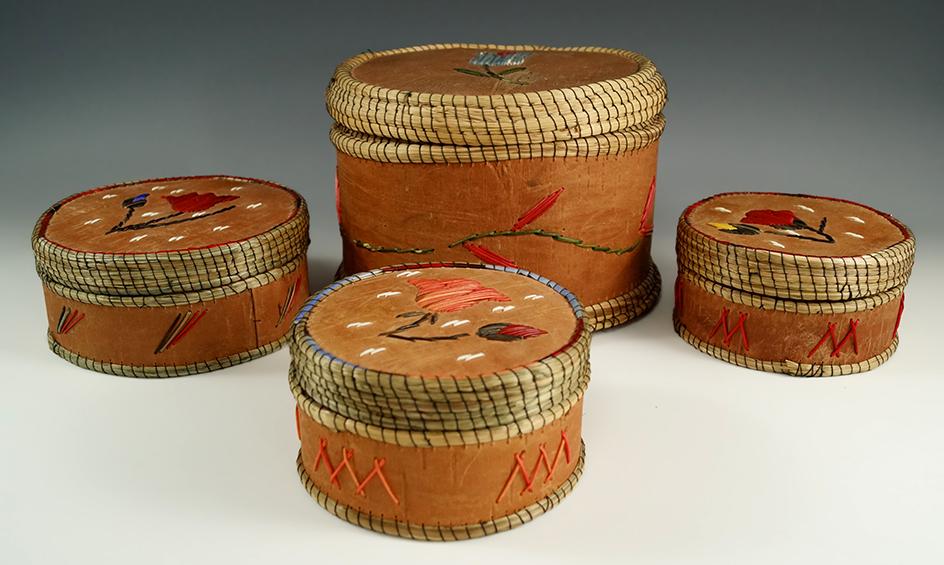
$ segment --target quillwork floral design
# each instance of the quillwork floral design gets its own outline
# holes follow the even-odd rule
[[[519,86],[525,85],[531,82],[519,74],[528,70],[522,64],[529,54],[525,52],[507,51],[498,51],[492,52],[484,51],[479,53],[470,60],[469,64],[480,68],[482,70],[459,67],[453,69],[457,72],[472,76],[493,79],[499,82],[504,82]],[[494,71],[494,67],[500,67],[508,65],[509,68]]]
[[[233,195],[218,195],[211,193],[201,193],[193,192],[179,195],[169,195],[163,197],[174,211],[149,220],[132,223],[128,223],[139,209],[147,205],[149,201],[149,193],[144,193],[125,199],[121,204],[126,210],[125,216],[105,233],[111,233],[146,229],[178,224],[192,221],[216,215],[235,208],[235,204],[209,211],[220,204],[235,200],[240,197]],[[189,217],[180,217],[188,213],[193,215]]]
[[[485,301],[506,302],[510,301],[509,297],[495,289],[487,287],[476,281],[468,279],[416,279],[408,282],[417,288],[416,302],[418,306],[427,310],[440,313],[455,312]]]
[[[494,323],[480,327],[477,332],[478,336],[489,340],[498,341],[514,341],[536,337],[546,334],[547,332],[538,328],[521,324],[507,323]]]
[[[436,327],[442,314],[457,312],[471,307],[483,302],[511,303],[511,298],[497,290],[470,279],[415,279],[408,282],[418,290],[414,301],[424,310],[403,312],[396,317],[411,320],[392,330],[379,334],[383,337],[415,342],[431,342],[453,340],[472,336],[468,332],[423,334],[414,331],[423,327]],[[547,332],[541,329],[521,324],[500,322],[484,325],[477,330],[475,336],[492,341],[517,341],[545,335]],[[440,327],[451,327],[449,322]]]
[[[805,240],[826,243],[834,243],[835,239],[826,232],[827,218],[823,216],[816,229],[809,225],[792,211],[788,210],[779,210],[761,209],[747,211],[738,223],[708,222],[711,226],[725,233],[750,236],[765,233]]]

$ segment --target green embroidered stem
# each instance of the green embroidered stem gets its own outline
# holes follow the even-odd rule
[[[372,252],[381,253],[419,254],[426,254],[431,253],[435,250],[431,248],[403,248],[393,247],[375,246],[367,242],[359,240],[354,240],[354,244],[358,247],[365,249]]]
[[[599,252],[618,255],[629,253],[635,250],[640,244],[642,239],[638,240],[627,247],[619,248],[615,248],[599,245],[585,243],[583,240],[566,236],[561,234],[540,229],[535,229],[531,230],[495,230],[488,232],[473,234],[449,244],[448,247],[452,248],[472,241],[496,237],[513,236],[526,236],[531,235],[550,238],[556,241]]]

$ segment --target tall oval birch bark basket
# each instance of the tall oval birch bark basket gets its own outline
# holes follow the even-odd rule
[[[84,368],[117,375],[139,377],[170,377],[209,371],[245,362],[275,350],[284,343],[295,311],[307,295],[308,210],[302,197],[290,189],[267,181],[227,176],[199,176],[155,179],[105,186],[70,196],[48,209],[36,224],[32,241],[38,275],[42,281],[49,325],[48,343],[54,353]]]
[[[682,214],[678,226],[677,249],[679,274],[675,287],[675,329],[683,339],[707,354],[743,367],[798,376],[825,376],[851,374],[873,369],[888,360],[898,346],[898,334],[905,303],[905,289],[914,262],[915,238],[907,227],[892,216],[855,202],[817,196],[751,192],[719,194],[693,204]]]
[[[555,48],[531,45],[446,44],[364,53],[339,65],[326,92],[328,112],[336,121],[330,136],[337,149],[337,211],[344,248],[343,274],[409,261],[474,261],[535,271],[570,288],[586,306],[592,329],[602,329],[625,323],[649,310],[659,297],[659,273],[649,258],[655,197],[658,142],[664,128],[665,82],[649,58],[629,51],[600,48]]]
[[[309,300],[296,318],[291,347],[290,385],[297,402],[298,434],[301,444],[297,465],[302,484],[321,506],[346,521],[382,533],[416,539],[441,541],[474,538],[514,528],[548,511],[573,489],[582,472],[584,456],[581,435],[582,398],[589,380],[589,333],[584,312],[573,294],[545,278],[516,269],[479,264],[436,263],[393,266],[355,275],[332,284]]]

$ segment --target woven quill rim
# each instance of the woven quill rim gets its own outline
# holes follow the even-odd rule
[[[570,398],[582,396],[589,381],[589,376],[586,370],[571,377],[567,376],[541,383],[522,383],[515,388],[445,393],[441,391],[374,389],[358,390],[354,381],[339,382],[324,378],[316,380],[310,376],[303,381],[293,366],[290,376],[313,403],[348,418],[382,428],[425,431],[450,431],[473,430],[484,427],[506,426],[547,413]]]
[[[429,426],[435,429],[400,429],[385,427],[356,420],[337,413],[317,403],[302,388],[292,371],[289,376],[290,387],[300,409],[314,421],[333,431],[350,433],[377,441],[405,447],[429,448],[486,444],[505,440],[536,431],[564,417],[581,399],[589,381],[589,369],[585,369],[584,376],[577,388],[559,402],[536,414],[507,423],[500,423],[483,416],[473,421],[474,427],[463,429],[444,429],[440,426]]]
[[[914,260],[915,240],[911,230],[889,215],[878,212],[903,231],[904,237],[902,241],[882,250],[858,256],[811,256],[764,250],[718,240],[698,231],[688,220],[689,211],[710,199],[706,199],[689,207],[681,216],[678,223],[676,247],[678,262],[680,267],[714,283],[735,289],[775,298],[814,301],[843,301],[872,296],[905,285],[909,279]]]
[[[537,158],[593,157],[614,155],[643,148],[659,139],[665,127],[665,119],[660,113],[649,122],[622,130],[591,137],[525,145],[475,146],[437,145],[401,141],[378,137],[350,130],[339,124],[333,125],[329,137],[337,150],[354,157],[387,163],[424,164],[445,164],[468,163]]]
[[[308,245],[308,211],[304,199],[292,190],[274,183],[250,178],[203,176],[199,177],[178,177],[128,182],[91,189],[96,191],[145,182],[165,182],[177,180],[212,178],[227,178],[235,181],[265,184],[288,192],[297,199],[298,209],[290,219],[258,235],[236,242],[207,248],[151,253],[102,253],[75,251],[59,245],[45,238],[44,231],[49,220],[58,209],[79,195],[70,196],[49,208],[40,218],[33,230],[32,241],[37,271],[42,279],[88,294],[122,296],[154,296],[179,293],[197,292],[233,284],[283,266],[305,253]]]
[[[711,281],[680,266],[679,275],[707,292],[723,298],[732,303],[770,311],[779,311],[804,315],[835,314],[847,314],[872,310],[880,306],[896,300],[904,293],[905,286],[901,285],[866,297],[840,301],[814,301],[794,300],[772,297],[734,289]]]
[[[224,357],[185,365],[161,366],[145,366],[125,365],[87,358],[67,349],[57,342],[51,332],[47,332],[48,345],[55,354],[72,363],[85,369],[118,376],[141,378],[166,378],[184,376],[209,372],[247,362],[271,353],[282,347],[289,339],[288,335],[284,336],[278,340],[254,349]]]
[[[306,259],[304,254],[296,257],[286,264],[266,272],[232,283],[210,289],[192,292],[160,295],[120,296],[94,294],[71,288],[49,279],[44,279],[42,283],[54,293],[64,298],[77,301],[82,303],[114,307],[169,307],[184,306],[216,300],[231,296],[269,284],[286,276],[303,264]]]
[[[586,454],[586,445],[581,441],[580,454],[573,472],[558,488],[546,497],[511,514],[495,519],[458,526],[450,526],[415,524],[393,520],[382,516],[363,512],[339,503],[317,488],[304,468],[300,451],[297,460],[297,469],[301,482],[313,499],[328,512],[354,525],[380,533],[410,539],[424,541],[455,541],[478,538],[512,529],[530,521],[545,513],[558,504],[574,489],[583,472]]]
[[[583,310],[573,295],[555,283],[523,270],[482,264],[449,263],[436,266],[475,268],[510,272],[540,281],[568,299],[577,320],[576,331],[570,342],[554,354],[523,366],[490,374],[460,378],[444,375],[438,378],[394,374],[371,370],[337,358],[316,344],[307,331],[308,319],[320,300],[346,286],[388,272],[410,268],[425,268],[422,264],[396,266],[354,275],[331,285],[312,298],[301,310],[294,322],[290,381],[299,403],[313,419],[329,427],[343,429],[382,441],[412,446],[424,446],[478,443],[516,435],[524,430],[536,429],[559,417],[581,397],[589,379],[589,350],[590,332]]]
[[[790,360],[763,360],[757,359],[733,352],[706,342],[692,334],[676,317],[674,321],[675,330],[684,340],[697,349],[720,360],[743,367],[760,371],[781,373],[793,376],[806,377],[838,376],[858,373],[871,370],[879,366],[890,358],[897,348],[899,340],[896,335],[889,347],[878,355],[858,363],[850,364],[818,364],[800,363]]]
[[[649,122],[661,113],[666,99],[666,85],[660,73],[648,58],[627,50],[592,47],[560,48],[533,45],[437,44],[360,54],[344,62],[337,68],[326,93],[328,112],[337,121],[349,129],[378,137],[425,143],[449,145],[529,145],[594,136],[619,131]],[[364,83],[353,77],[353,70],[368,61],[391,55],[454,48],[487,50],[582,52],[605,53],[627,58],[636,62],[640,68],[631,75],[579,86],[541,91],[476,96],[402,91]]]

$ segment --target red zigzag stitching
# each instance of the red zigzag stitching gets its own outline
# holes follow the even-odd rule
[[[857,328],[859,319],[849,321],[849,327],[842,339],[837,341],[836,332],[836,323],[829,322],[826,332],[808,354],[808,358],[812,357],[820,347],[824,345],[827,340],[831,340],[832,350],[830,354],[833,357],[838,357],[841,349],[851,338],[853,345],[854,353],[858,354],[859,350],[857,340]]]
[[[342,448],[342,460],[336,467],[332,464],[327,451],[327,440],[323,438],[320,441],[320,449],[314,465],[315,471],[323,460],[329,473],[329,480],[340,488],[341,484],[339,478],[342,470],[347,469],[348,473],[355,485],[355,494],[366,495],[365,488],[375,476],[380,481],[387,494],[394,503],[399,505],[399,499],[394,493],[388,481],[383,472],[383,468],[385,464],[385,458],[374,458],[373,466],[370,472],[360,481],[351,463],[354,455],[353,449]]]
[[[525,485],[520,494],[533,491],[533,487],[542,463],[547,472],[543,483],[549,483],[557,468],[562,454],[568,464],[571,460],[571,452],[566,433],[562,429],[561,439],[552,463],[550,460],[544,443],[539,446],[540,454],[529,474],[523,459],[525,450],[515,454],[515,464],[498,497],[496,503],[501,501],[508,492],[515,477],[520,474],[525,481]]]
[[[710,340],[714,337],[719,330],[723,328],[724,334],[722,342],[723,346],[729,346],[733,337],[737,334],[740,333],[744,351],[749,351],[749,343],[745,325],[747,314],[742,312],[738,314],[738,320],[736,324],[733,328],[729,329],[728,325],[729,309],[723,306],[721,315],[717,323],[708,338]]]

